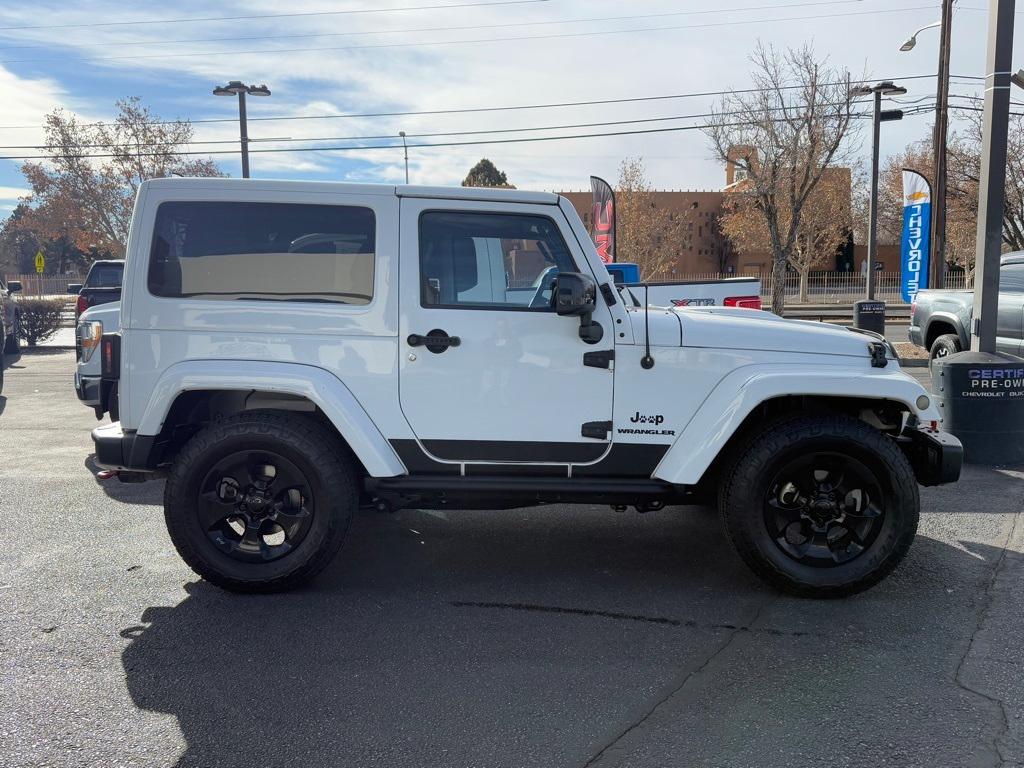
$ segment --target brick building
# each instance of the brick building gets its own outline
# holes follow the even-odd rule
[[[760,276],[767,276],[771,270],[771,255],[768,251],[738,254],[721,229],[721,217],[725,191],[709,191],[668,190],[653,192],[655,205],[687,220],[687,240],[680,245],[674,274],[681,276],[714,273]],[[822,258],[814,270],[827,271],[857,271],[864,256],[861,247],[853,248],[852,241],[839,249],[834,256]],[[571,202],[589,229],[592,223],[592,195],[590,190],[560,192]],[[851,173],[849,168],[830,168],[826,172],[835,176],[846,191],[845,198],[850,199]],[[726,169],[726,188],[743,181],[743,170],[730,161]],[[890,260],[898,269],[898,246],[894,255],[880,252],[880,259],[888,270]],[[747,154],[742,148],[736,148],[736,155]],[[620,258],[628,261],[628,254],[620,253]]]

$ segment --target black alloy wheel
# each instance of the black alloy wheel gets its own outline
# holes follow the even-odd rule
[[[860,556],[871,546],[878,534],[884,518],[884,499],[878,479],[868,467],[852,457],[830,452],[813,452],[794,458],[782,467],[769,485],[764,501],[764,520],[773,541],[787,556],[799,562],[819,568],[827,568],[848,562]]]
[[[228,455],[215,463],[201,483],[196,509],[200,524],[209,538],[218,549],[233,558],[244,562],[257,563],[272,561],[285,556],[299,545],[309,530],[315,514],[315,501],[309,481],[296,465],[278,454],[267,451],[239,451]]]

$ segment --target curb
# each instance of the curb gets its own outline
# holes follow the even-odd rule
[[[898,361],[901,367],[908,368],[927,368],[929,364],[928,359],[920,359],[914,358],[910,359],[898,358]]]

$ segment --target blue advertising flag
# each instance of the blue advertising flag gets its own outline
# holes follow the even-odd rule
[[[929,271],[930,231],[931,217],[931,188],[929,182],[918,172],[907,169],[902,169],[904,207],[903,212],[903,226],[901,240],[901,293],[905,302],[912,302],[920,287],[927,287]]]

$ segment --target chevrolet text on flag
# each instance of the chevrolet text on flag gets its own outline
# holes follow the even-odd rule
[[[604,263],[616,262],[616,236],[615,221],[616,217],[614,193],[609,184],[599,177],[590,176],[593,199],[593,209],[591,235],[599,255]]]
[[[911,303],[921,287],[927,287],[927,280],[929,272],[929,254],[931,211],[931,188],[929,182],[918,172],[903,168],[902,173],[904,202],[903,215],[903,227],[901,241],[901,291],[903,300]]]

